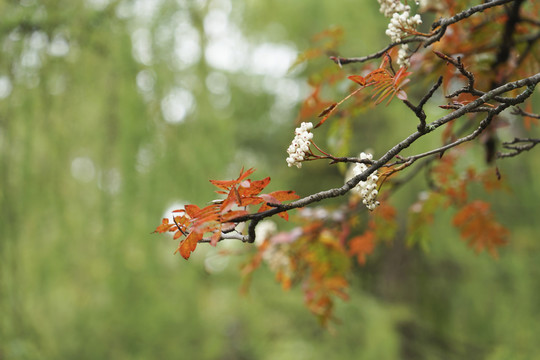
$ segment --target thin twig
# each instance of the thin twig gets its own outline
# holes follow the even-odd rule
[[[510,142],[505,142],[501,145],[506,149],[513,151],[509,153],[498,153],[496,158],[505,158],[514,157],[520,154],[525,151],[529,151],[530,150],[540,143],[540,139],[526,138],[516,138]],[[517,145],[521,143],[523,145]]]
[[[517,115],[529,117],[536,119],[540,119],[540,115],[538,114],[529,113],[524,111],[519,107],[515,106],[511,113],[513,115]]]

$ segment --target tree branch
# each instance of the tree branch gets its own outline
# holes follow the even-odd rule
[[[457,14],[449,18],[442,18],[435,22],[431,26],[433,30],[440,28],[432,36],[425,41],[424,48],[440,40],[445,33],[448,26],[458,22],[464,19],[469,17],[478,12],[481,12],[489,8],[505,4],[517,0],[494,0],[472,7]]]
[[[472,7],[457,14],[449,18],[442,18],[433,23],[431,27],[433,31],[431,34],[423,35],[418,34],[413,37],[389,44],[384,48],[376,52],[366,56],[360,57],[341,57],[331,56],[330,59],[340,66],[352,63],[360,63],[379,58],[389,50],[398,45],[417,42],[421,42],[425,48],[438,41],[444,36],[448,27],[449,26],[473,15],[474,14],[485,10],[489,8],[515,1],[523,1],[521,0],[494,0]]]
[[[258,213],[247,214],[230,220],[237,223],[251,221],[248,228],[248,242],[255,242],[255,228],[260,220],[282,212],[301,207],[330,198],[343,196],[356,186],[359,182],[364,181],[379,168],[386,164],[403,150],[408,147],[421,137],[441,126],[468,113],[497,96],[506,92],[519,88],[527,86],[525,90],[515,98],[511,99],[516,103],[520,103],[527,99],[533,92],[536,85],[540,80],[540,72],[530,77],[519,80],[506,84],[487,92],[482,96],[447,115],[434,121],[426,126],[426,132],[416,131],[387,151],[381,158],[374,162],[363,172],[348,180],[343,186],[323,191],[310,195],[298,200]],[[511,105],[507,102],[501,104],[496,108],[491,110],[487,117],[482,121],[477,129],[467,136],[460,139],[452,143],[425,153],[413,156],[407,158],[403,158],[403,162],[417,159],[441,152],[477,137],[489,124],[494,116],[498,114]]]
[[[510,142],[505,142],[501,145],[506,149],[513,151],[509,153],[498,153],[496,158],[504,158],[513,157],[518,155],[525,151],[529,151],[530,150],[540,143],[540,139],[524,138],[516,138]],[[517,145],[522,144],[524,145]]]

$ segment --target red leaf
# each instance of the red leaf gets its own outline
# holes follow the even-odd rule
[[[243,216],[248,214],[248,212],[244,210],[238,210],[236,211],[231,211],[226,214],[222,216],[221,221],[224,222],[228,222],[233,219],[238,217]]]
[[[237,184],[238,183],[245,179],[255,171],[255,169],[253,168],[251,168],[243,172],[243,167],[237,180]]]
[[[454,217],[453,224],[460,229],[461,236],[464,240],[468,240],[468,245],[474,248],[478,254],[485,249],[495,258],[498,258],[497,248],[505,244],[508,231],[494,219],[493,215],[490,210],[490,204],[482,201],[476,200],[464,206]]]
[[[359,264],[364,265],[366,261],[366,256],[372,253],[375,247],[375,235],[373,231],[367,230],[363,235],[357,236],[350,240],[349,245],[349,253],[352,255],[356,255]]]
[[[187,205],[184,207],[186,212],[190,218],[195,218],[200,210],[200,208],[196,205]]]
[[[190,256],[190,255],[195,249],[198,243],[202,238],[202,234],[201,234],[197,232],[193,232],[188,235],[188,237],[181,242],[176,252],[180,252],[181,256],[185,259],[187,260]]]
[[[280,212],[282,213],[278,213],[278,216],[282,218],[286,221],[288,221],[289,217],[288,213],[286,212]]]
[[[230,188],[240,183],[246,178],[254,172],[256,170],[253,168],[251,168],[244,172],[243,168],[242,167],[239,177],[235,180],[210,180],[211,183],[219,188],[223,189],[224,190],[230,190]]]
[[[236,180],[209,180],[212,184],[219,188],[224,190],[228,190],[233,186],[236,184]]]
[[[265,201],[259,196],[253,196],[251,197],[243,197],[242,200],[242,204],[243,206],[260,204],[261,203]]]
[[[366,79],[363,77],[359,75],[352,75],[347,78],[357,83],[362,86],[365,86],[366,82]]]
[[[170,228],[175,226],[174,224],[170,224],[168,218],[163,218],[162,220],[162,224],[159,225],[154,232],[163,233],[169,231]]]
[[[268,194],[280,201],[282,201],[295,200],[300,198],[300,196],[295,193],[295,192],[291,190],[287,191],[281,190],[279,191],[275,191]]]
[[[253,196],[257,195],[268,185],[270,181],[270,177],[267,177],[264,179],[250,182],[250,186],[248,187],[241,187],[239,188],[239,192],[244,196]]]

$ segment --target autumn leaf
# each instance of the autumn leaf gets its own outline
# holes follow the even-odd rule
[[[249,181],[246,185],[247,186],[240,186],[239,189],[239,194],[243,197],[252,197],[257,195],[268,185],[270,181],[270,177],[267,177],[267,178],[260,180],[253,181]]]
[[[168,218],[163,218],[162,221],[162,223],[158,226],[154,232],[161,233],[167,232],[170,231],[171,227],[175,227],[175,224],[170,224]]]
[[[179,252],[183,258],[187,260],[195,249],[199,241],[202,240],[203,235],[201,233],[197,232],[191,232],[186,239],[185,239],[180,243],[178,248],[176,252]]]
[[[360,265],[364,265],[366,261],[366,256],[372,253],[375,247],[375,234],[373,230],[368,230],[363,234],[359,236],[352,238],[349,242],[349,255],[357,255],[357,260]]]
[[[496,221],[490,209],[490,204],[479,200],[476,200],[464,206],[453,218],[453,224],[460,230],[460,234],[463,239],[467,241],[469,246],[479,253],[486,249],[494,258],[498,258],[497,248],[507,243],[508,230]]]
[[[366,79],[363,77],[359,75],[352,75],[347,78],[357,83],[362,86],[365,86],[366,82]]]
[[[283,201],[295,200],[301,198],[293,191],[276,191],[265,195],[261,195],[262,198],[265,199],[265,203],[260,207],[258,211],[259,213],[265,211],[270,210],[272,207],[267,203],[276,204],[282,204]],[[287,222],[289,218],[288,212],[281,212],[277,214]]]
[[[244,169],[242,168],[240,172],[240,174],[238,178],[234,180],[210,180],[211,183],[217,187],[224,190],[229,190],[234,186],[239,184],[245,179],[252,174],[255,170],[254,168],[247,169],[244,173]]]
[[[249,214],[248,213],[248,212],[244,210],[237,210],[235,211],[231,211],[222,216],[221,219],[224,222],[228,222],[235,219],[235,218]]]
[[[186,212],[190,218],[194,218],[196,217],[198,212],[200,212],[200,208],[196,205],[187,205],[184,207]]]

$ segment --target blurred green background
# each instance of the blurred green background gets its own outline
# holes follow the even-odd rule
[[[502,249],[499,261],[471,251],[450,226],[451,210],[444,211],[435,221],[428,252],[405,248],[405,238],[383,247],[351,279],[351,300],[339,303],[335,312],[341,321],[332,332],[322,328],[303,306],[300,289],[283,292],[265,267],[258,272],[247,296],[241,296],[239,267],[244,257],[221,258],[218,250],[247,253],[246,246],[200,246],[188,263],[173,253],[177,245],[169,237],[151,234],[167,211],[187,202],[203,204],[213,199],[210,179],[234,178],[242,166],[257,168],[256,179],[272,175],[271,189],[294,189],[301,194],[341,185],[341,173],[322,164],[311,164],[299,171],[285,167],[286,148],[290,140],[300,101],[309,93],[306,77],[317,69],[317,60],[287,72],[299,53],[309,48],[312,35],[338,24],[346,31],[341,49],[344,56],[364,55],[386,43],[384,18],[379,14],[377,1],[136,0],[132,1],[0,0],[0,359],[531,359],[540,357],[540,257],[538,207],[540,196],[539,157],[532,153],[498,164],[512,190],[488,196],[497,204],[497,216],[514,233],[510,244]],[[416,123],[395,122],[404,107],[395,104],[370,115],[356,135],[354,152],[370,147],[380,153],[415,129]],[[405,210],[425,185],[421,178],[395,198],[396,205]]]

